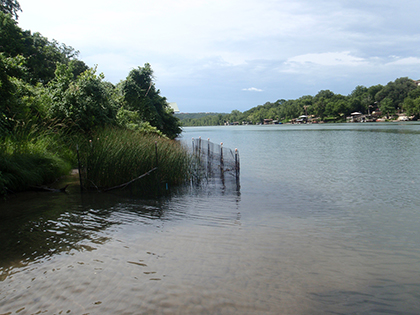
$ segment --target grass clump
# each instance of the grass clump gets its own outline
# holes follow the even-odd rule
[[[144,133],[127,129],[115,128],[106,128],[94,132],[91,139],[85,141],[80,147],[80,156],[82,167],[82,181],[85,189],[104,189],[114,187],[128,182],[144,174],[158,166],[157,170],[134,183],[131,188],[135,187],[137,192],[142,194],[153,195],[164,185],[174,186],[184,183],[190,178],[190,169],[191,157],[187,150],[181,146],[178,142],[153,134]]]
[[[59,177],[69,173],[71,169],[71,163],[66,159],[60,156],[59,152],[63,153],[65,150],[57,148],[58,143],[49,136],[43,135],[36,137],[28,136],[22,138],[12,137],[5,138],[0,145],[0,195],[5,195],[9,193],[17,192],[26,190],[32,186],[37,186],[47,184],[52,182]]]

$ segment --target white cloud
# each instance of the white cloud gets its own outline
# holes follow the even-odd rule
[[[250,87],[252,88],[245,88],[241,90],[246,91],[257,92],[261,92],[264,90],[253,87]]]
[[[19,15],[19,26],[71,46],[80,51],[80,58],[92,66],[98,63],[98,71],[103,72],[107,79],[115,83],[125,78],[131,69],[149,62],[154,70],[158,87],[163,95],[176,100],[185,100],[181,105],[186,111],[211,111],[215,104],[223,104],[245,110],[262,103],[282,98],[297,98],[305,94],[315,94],[321,89],[339,89],[339,93],[349,93],[356,85],[383,84],[402,76],[418,78],[420,58],[420,30],[417,26],[420,1],[406,1],[403,5],[393,0],[352,1],[308,0],[123,0],[117,2],[110,0],[74,0],[70,3],[53,0],[18,0],[23,10]],[[236,91],[263,92],[254,86],[265,86],[264,93],[241,93],[239,97]],[[223,111],[229,112],[232,108]]]
[[[289,58],[284,64],[293,65],[297,64],[302,65],[309,65],[311,64],[325,66],[360,66],[366,64],[366,60],[362,58],[356,57],[351,55],[350,51],[346,51],[342,52],[334,52],[320,53],[316,54],[314,53],[310,53]]]
[[[402,58],[392,62],[391,62],[386,65],[398,65],[405,66],[416,65],[420,65],[420,58],[416,57],[408,57],[406,58]]]

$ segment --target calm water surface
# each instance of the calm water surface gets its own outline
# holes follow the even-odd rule
[[[241,158],[241,187],[239,192],[233,182],[224,188],[215,181],[202,188],[188,187],[183,191],[158,201],[137,199],[117,194],[80,194],[76,186],[70,187],[68,194],[39,193],[26,195],[0,204],[0,314],[326,314],[420,314],[420,173],[417,167],[420,157],[420,123],[394,124],[284,125],[185,128],[181,141],[190,142],[192,137],[201,137],[239,150]]]

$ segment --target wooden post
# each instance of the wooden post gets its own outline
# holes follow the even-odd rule
[[[206,139],[208,140],[208,152],[207,153],[210,158],[211,153],[210,155],[210,138]]]
[[[220,146],[221,146],[221,150],[220,165],[221,174],[221,178],[223,189],[225,189],[224,171],[224,167],[223,150],[223,143],[221,143]]]
[[[220,165],[222,170],[224,170],[224,166],[223,153],[223,142],[219,145],[221,146],[221,150]]]
[[[236,187],[238,192],[239,192],[240,186],[239,176],[240,172],[240,168],[239,155],[238,150],[239,149],[235,148],[235,167],[236,183]]]
[[[210,177],[211,171],[211,161],[210,144],[210,138],[208,138],[207,141],[208,141],[207,154],[207,173]]]
[[[238,178],[239,170],[238,152],[238,150],[239,149],[235,148],[235,173],[237,178]]]

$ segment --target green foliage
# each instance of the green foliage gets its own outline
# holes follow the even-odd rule
[[[31,87],[28,86],[14,76],[17,76],[25,70],[24,63],[24,58],[20,56],[13,57],[6,57],[0,53],[0,133],[1,131],[0,137],[3,135],[9,134],[19,120],[25,117],[27,117],[28,111],[23,98]]]
[[[387,117],[388,119],[389,117],[389,116],[395,113],[395,109],[393,100],[389,97],[385,97],[381,102],[380,109],[382,113],[386,113]]]
[[[50,94],[50,104],[48,112],[49,118],[63,121],[73,128],[77,128],[84,132],[88,132],[97,127],[116,123],[116,107],[111,96],[109,86],[103,82],[103,75],[95,75],[96,69],[89,69],[74,79],[73,69],[72,66],[58,65],[56,72],[56,78],[50,83],[48,87]]]
[[[389,83],[375,94],[375,100],[380,103],[381,103],[385,100],[387,108],[391,109],[392,106],[395,112],[398,107],[402,107],[404,100],[412,90],[414,90],[416,87],[412,80],[406,77],[405,77],[394,80],[394,81]]]
[[[223,125],[224,121],[223,117],[227,115],[225,114],[211,113],[207,114],[203,113],[199,113],[197,117],[193,117],[197,115],[195,114],[180,114],[176,115],[180,119],[183,126],[196,126],[205,125],[210,126]]]
[[[112,185],[108,180],[118,179],[123,180],[147,171],[153,163],[154,141],[159,141],[159,180],[174,183],[182,182],[188,173],[187,166],[190,162],[183,149],[168,139],[173,139],[181,133],[180,115],[175,115],[165,99],[155,85],[152,67],[148,63],[131,71],[125,80],[115,86],[104,80],[104,75],[96,75],[96,68],[91,69],[82,61],[77,59],[79,52],[72,47],[47,38],[40,34],[22,30],[15,20],[21,5],[15,0],[0,0],[0,190],[19,190],[32,185],[48,182],[68,170],[70,164],[75,165],[75,143],[83,143],[89,148],[87,140],[79,140],[94,134],[92,146],[100,151],[84,151],[92,154],[88,160],[92,176],[93,165],[97,165],[96,185]],[[347,97],[324,89],[314,96],[307,95],[295,100],[279,100],[259,105],[244,112],[234,110],[228,114],[219,113],[197,117],[183,117],[183,125],[222,125],[228,123],[263,123],[265,118],[286,122],[303,115],[312,115],[326,121],[340,121],[353,111],[370,112],[379,108],[388,114],[394,113],[396,109],[403,108],[409,114],[420,115],[420,92],[409,78],[399,78],[385,86],[379,85],[370,87],[358,86]],[[132,167],[137,171],[130,175]],[[115,172],[110,171],[114,166]]]
[[[369,114],[380,109],[387,115],[392,115],[399,109],[403,108],[411,115],[420,115],[420,111],[417,108],[417,98],[420,97],[420,88],[416,87],[413,80],[406,78],[399,78],[385,86],[379,85],[372,86],[368,88],[363,86],[357,86],[350,95],[346,96],[335,94],[329,90],[323,90],[319,92],[314,96],[307,95],[295,100],[288,100],[280,99],[273,103],[269,102],[252,108],[242,113],[235,110],[230,114],[213,114],[198,118],[182,117],[181,123],[185,126],[214,125],[222,125],[227,122],[231,123],[233,122],[258,124],[263,123],[264,119],[269,119],[287,122],[302,115],[307,115],[320,119],[325,122],[339,122],[343,121],[353,112],[360,112]]]
[[[90,134],[98,127],[112,126],[118,123],[125,128],[134,130],[139,134],[152,134],[163,137],[175,138],[181,131],[179,119],[174,116],[165,99],[155,87],[153,81],[153,72],[149,64],[132,71],[124,82],[119,85],[125,89],[117,89],[111,83],[103,81],[104,75],[96,75],[96,68],[90,70],[84,62],[77,59],[78,52],[71,47],[46,38],[40,34],[22,30],[8,13],[4,13],[5,4],[19,5],[16,1],[2,0],[0,18],[0,139],[4,154],[1,161],[5,168],[1,170],[1,189],[11,189],[16,190],[19,185],[23,188],[27,187],[26,183],[39,183],[50,179],[49,175],[38,174],[37,167],[33,163],[38,163],[41,168],[57,158],[53,150],[35,151],[29,148],[40,146],[40,139],[37,143],[32,137],[34,129],[40,134],[49,133],[44,137],[73,146],[72,140],[80,134]],[[74,162],[74,152],[61,148],[55,148],[63,160]],[[57,177],[61,171],[56,167],[48,167]],[[56,132],[66,134],[67,138],[55,139]],[[14,146],[27,149],[12,150]],[[19,169],[27,175],[19,175]],[[33,168],[34,174],[30,175]]]
[[[138,112],[138,121],[148,122],[151,126],[155,127],[168,137],[172,139],[181,133],[180,122],[173,114],[164,97],[160,96],[160,91],[156,89],[153,80],[153,71],[150,65],[146,63],[143,67],[131,70],[125,81],[122,82],[119,87],[121,91],[124,107],[131,111]]]
[[[22,11],[20,5],[17,0],[0,0],[0,11],[6,14],[10,14],[12,16],[17,20],[18,18],[17,12]]]
[[[420,87],[415,88],[417,89],[412,90],[409,92],[409,96],[404,100],[403,107],[404,111],[406,111],[408,115],[413,115],[417,117],[418,119],[420,116]]]
[[[175,114],[176,117],[181,120],[192,119],[201,118],[207,116],[212,116],[220,114],[223,115],[227,114],[225,113],[217,113],[213,112],[209,113],[200,112],[198,113],[179,113]]]
[[[24,35],[22,30],[18,26],[16,21],[12,19],[10,15],[0,11],[0,45],[2,53],[9,57],[13,57],[22,53],[22,51],[24,48]]]
[[[159,136],[164,136],[162,132],[155,127],[151,126],[150,123],[146,122],[141,119],[138,111],[130,111],[123,108],[119,108],[116,119],[119,126],[132,130],[139,131],[145,133],[153,133]]]
[[[167,183],[172,186],[183,183],[190,177],[190,157],[186,150],[177,142],[162,138],[152,134],[146,134],[126,129],[118,128],[106,128],[97,131],[93,134],[93,138],[81,144],[81,157],[84,168],[83,176],[85,188],[93,189],[100,188],[108,188],[123,184],[144,174],[157,166],[159,167],[156,173],[138,181],[137,188],[148,193],[157,186],[155,174],[158,176],[158,183]],[[155,144],[156,142],[158,153],[158,161],[156,161],[156,149]]]
[[[14,131],[13,135],[4,138],[0,145],[0,195],[4,195],[10,192],[15,192],[24,190],[32,186],[36,186],[51,183],[58,177],[66,174],[70,171],[71,167],[70,161],[64,157],[69,156],[68,149],[62,143],[56,135],[47,134],[46,132],[41,133],[36,129],[32,129],[30,133],[19,125]]]
[[[25,65],[27,69],[20,78],[30,83],[35,84],[39,82],[45,84],[54,78],[57,63],[68,64],[72,62],[75,76],[83,72],[88,68],[84,62],[76,59],[79,52],[68,46],[61,44],[54,40],[50,41],[39,33],[31,34],[31,31],[24,31],[18,26],[16,21],[12,19],[10,15],[0,12],[0,45],[2,53],[7,57],[14,57],[21,55],[25,60]]]

